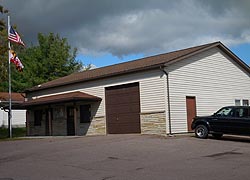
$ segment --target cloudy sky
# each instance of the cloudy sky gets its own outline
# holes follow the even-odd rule
[[[180,49],[216,41],[220,41],[228,47],[249,65],[250,63],[250,0],[0,0],[0,3],[11,12],[11,22],[16,25],[26,44],[37,44],[37,33],[47,33],[52,32],[60,34],[61,37],[66,37],[72,47],[77,47],[79,55],[78,58],[83,60],[86,64],[90,63],[94,64],[98,67],[121,62],[138,58],[172,51]]]

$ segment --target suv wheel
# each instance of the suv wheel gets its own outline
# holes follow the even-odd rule
[[[208,137],[208,128],[204,125],[198,125],[195,129],[195,133],[196,137],[200,138],[205,139]]]

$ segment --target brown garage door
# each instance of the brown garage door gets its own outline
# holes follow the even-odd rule
[[[110,134],[122,134],[135,133],[139,133],[141,132],[140,125],[140,106],[139,87],[139,83],[131,83],[133,84],[128,84],[110,87],[106,88],[105,91],[106,110],[107,124],[107,132]]]

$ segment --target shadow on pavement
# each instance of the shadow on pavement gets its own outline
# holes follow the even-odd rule
[[[228,141],[239,142],[246,143],[250,143],[250,137],[248,136],[239,136],[227,135],[223,135],[223,137],[219,139],[217,139],[211,136],[211,137],[208,138],[210,139],[219,140]]]

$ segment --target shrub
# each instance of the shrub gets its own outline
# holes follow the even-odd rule
[[[18,128],[12,128],[12,136],[15,137],[22,137],[26,136],[26,128],[24,127],[20,128],[22,127]],[[7,128],[0,127],[0,139],[3,139],[8,138],[9,135],[8,130]]]

